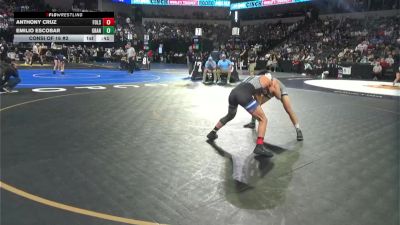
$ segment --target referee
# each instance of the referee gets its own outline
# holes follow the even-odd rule
[[[40,54],[40,47],[39,43],[35,44],[34,42],[32,49],[33,55],[31,62],[31,66],[32,65],[34,61],[38,61],[38,59],[40,63],[43,67],[43,63],[42,59],[39,54]]]
[[[135,66],[135,60],[136,54],[135,49],[130,45],[132,44],[128,42],[126,46],[127,52],[128,71],[132,74],[134,72]]]
[[[258,58],[257,55],[256,51],[253,49],[249,52],[248,57],[248,68],[250,75],[250,76],[254,76],[255,74],[256,63]]]

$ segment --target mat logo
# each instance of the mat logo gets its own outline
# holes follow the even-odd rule
[[[49,88],[38,88],[32,89],[33,92],[42,93],[52,93],[65,92],[69,90],[67,88],[55,87],[51,87]],[[89,90],[105,90],[111,87],[99,86],[80,86],[78,87],[74,87],[74,89]],[[111,86],[112,88],[119,89],[134,88],[138,88],[142,86],[137,85],[133,85],[127,84],[125,85],[115,85]],[[144,86],[150,87],[161,86],[169,86],[166,84],[161,84],[152,83],[148,84],[144,84]]]

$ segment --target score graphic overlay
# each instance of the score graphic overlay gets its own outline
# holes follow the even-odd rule
[[[114,42],[115,21],[113,12],[78,12],[64,13],[42,12],[14,12],[14,43],[27,42]]]

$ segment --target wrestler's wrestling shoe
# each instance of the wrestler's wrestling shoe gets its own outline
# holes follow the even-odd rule
[[[298,141],[303,141],[303,136],[302,131],[298,128],[296,128],[297,138]]]
[[[265,148],[263,144],[257,144],[253,152],[254,154],[261,155],[267,157],[273,157],[273,153],[269,150]]]
[[[255,124],[254,122],[250,122],[250,123],[244,125],[243,127],[246,128],[254,129],[256,125]]]
[[[211,131],[207,136],[207,137],[209,141],[213,141],[218,138],[218,136],[216,132],[215,131]]]

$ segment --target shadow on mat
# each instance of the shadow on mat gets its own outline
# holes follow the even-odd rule
[[[217,152],[219,154],[222,156],[227,156],[225,157],[231,158],[232,156],[231,154],[223,149],[219,146],[213,141],[207,140],[206,142],[212,146]]]
[[[282,147],[268,143],[263,143],[266,147],[275,153],[275,156],[271,159],[265,157],[252,154],[248,155],[233,155],[219,146],[214,142],[207,141],[219,154],[232,160],[232,167],[228,160],[225,168],[225,180],[224,185],[225,199],[236,207],[244,209],[257,209],[255,210],[272,209],[279,205],[283,204],[288,187],[292,177],[292,167],[299,157],[299,152],[295,151],[301,148],[302,144],[295,142],[289,142]]]
[[[268,149],[272,151],[276,154],[279,154],[284,153],[282,152],[289,150],[282,147],[275,145],[265,142],[264,141],[264,146]]]
[[[215,142],[207,141],[220,155],[231,159],[232,163],[232,168],[233,170],[232,175],[233,179],[241,184],[247,185],[249,186],[257,180],[263,177],[270,171],[271,171],[274,165],[270,158],[269,158],[251,153],[250,155],[245,153],[237,154],[232,154],[228,151],[219,146]]]

